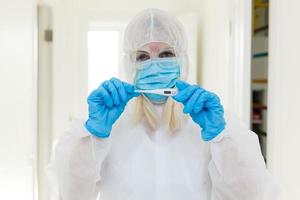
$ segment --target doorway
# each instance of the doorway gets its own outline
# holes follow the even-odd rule
[[[252,98],[251,105],[251,129],[258,135],[260,143],[262,153],[266,162],[267,160],[267,130],[268,104],[267,100],[268,94],[268,26],[269,3],[268,0],[253,0],[253,12],[252,45],[251,80],[251,94]]]

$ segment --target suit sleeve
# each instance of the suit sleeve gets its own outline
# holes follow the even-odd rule
[[[271,176],[267,169],[261,152],[257,135],[245,127],[236,119],[227,119],[227,126],[220,135],[213,139],[210,144],[211,152],[211,160],[208,168],[212,184],[212,200],[274,200],[278,199],[278,187],[273,181]]]
[[[100,173],[102,164],[109,151],[111,140],[110,138],[101,139],[92,135],[85,129],[83,121],[76,121],[73,125],[70,131],[61,137],[54,149],[54,158],[51,164],[56,178],[56,182],[58,186],[58,192],[61,200],[96,200],[99,190],[99,183],[101,180]]]

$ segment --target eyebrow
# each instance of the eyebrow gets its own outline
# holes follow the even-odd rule
[[[142,53],[151,54],[149,52],[142,50],[138,50],[137,53]]]
[[[165,47],[167,48],[163,48],[162,50],[175,50],[171,47]]]
[[[167,48],[163,48],[158,51],[158,53],[160,53],[164,51],[170,51],[174,52],[174,49],[171,47],[165,47]],[[145,50],[137,50],[137,53],[144,53],[149,54],[151,53]]]

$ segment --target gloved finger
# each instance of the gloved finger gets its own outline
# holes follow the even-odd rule
[[[134,91],[134,86],[133,85],[123,81],[123,84],[125,89],[127,93],[133,93]]]
[[[180,91],[190,86],[189,84],[181,80],[177,80],[176,82],[176,86],[179,91]]]
[[[140,93],[134,92],[134,86],[128,83],[124,82],[123,83],[123,84],[128,96],[128,100],[134,97],[136,97],[142,94]]]
[[[205,103],[205,107],[210,108],[218,108],[222,107],[220,100],[220,99],[216,94],[209,92],[209,96],[208,96],[206,101]]]
[[[204,107],[205,103],[209,97],[209,93],[204,90],[203,91],[198,97],[198,99],[197,99],[193,109],[193,113],[197,114],[197,113],[201,112],[201,111]]]
[[[136,92],[132,93],[131,93],[127,95],[127,102],[126,103],[131,100],[131,99],[140,95],[140,93],[134,93]]]
[[[108,107],[110,108],[113,107],[113,100],[109,92],[102,86],[99,88],[100,95],[103,97],[104,104]]]
[[[103,87],[110,93],[113,100],[114,105],[117,105],[117,107],[120,103],[120,98],[117,90],[114,85],[111,81],[106,81],[103,83]]]
[[[102,94],[101,88],[102,86],[100,85],[99,87],[91,92],[87,98],[87,102],[89,105],[90,106],[96,106],[100,104],[100,105],[104,103],[104,98]]]
[[[111,80],[116,88],[118,92],[119,96],[121,100],[121,101],[125,102],[127,98],[127,95],[123,84],[120,80],[116,78],[112,78]]]
[[[191,86],[190,86],[180,91],[174,96],[173,95],[173,99],[175,99],[175,100],[184,104],[185,104],[185,103],[190,97],[199,87],[195,85]]]
[[[183,110],[184,113],[191,113],[196,103],[196,102],[202,91],[198,89],[199,90],[196,90],[188,100]]]
[[[101,90],[102,84],[100,85],[99,86],[96,90],[95,88],[90,94],[89,93],[88,100],[91,99],[91,100],[96,97],[102,97]]]

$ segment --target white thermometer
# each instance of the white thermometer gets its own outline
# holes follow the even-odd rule
[[[134,92],[144,93],[157,94],[165,96],[175,96],[178,92],[177,88],[163,88],[165,89],[161,89],[147,90],[134,90]]]

